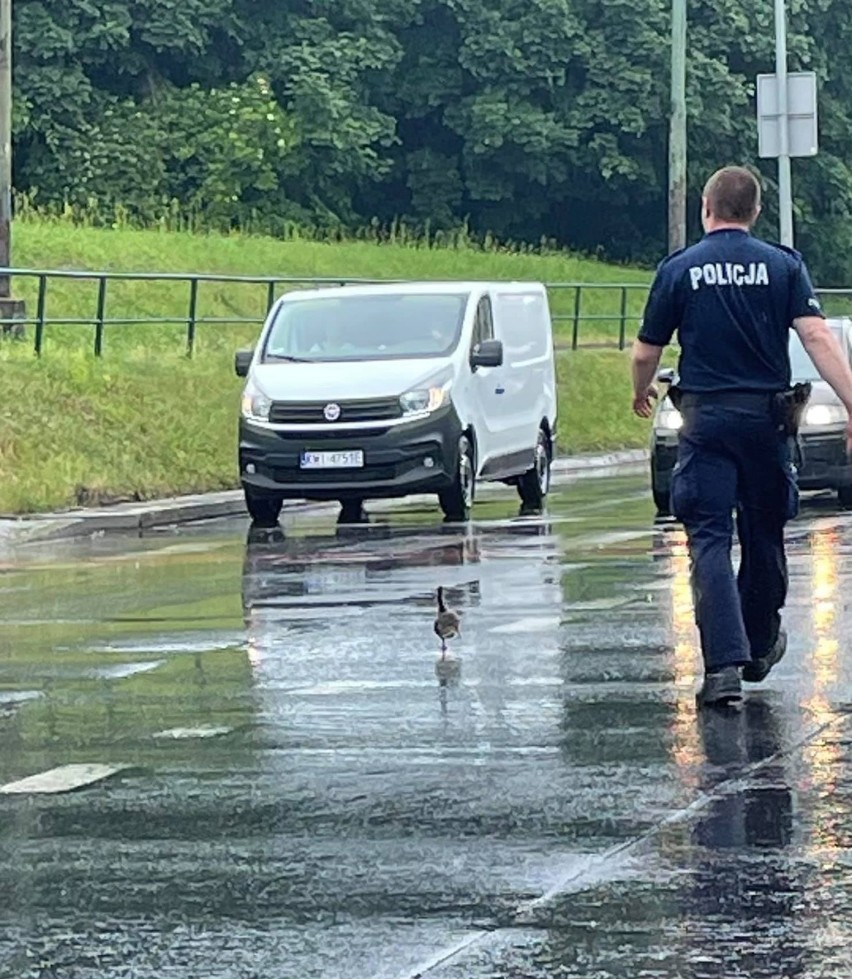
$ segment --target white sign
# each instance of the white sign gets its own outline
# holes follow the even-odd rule
[[[787,107],[788,153],[789,157],[805,157],[817,155],[818,149],[817,100],[816,72],[790,72],[787,76]],[[765,158],[778,157],[780,152],[780,124],[777,76],[773,74],[758,74],[757,79],[757,107],[759,156]]]

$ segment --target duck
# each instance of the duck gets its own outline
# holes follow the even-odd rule
[[[444,588],[440,585],[437,590],[437,613],[433,626],[434,631],[441,641],[441,659],[446,659],[447,641],[460,635],[460,615],[446,606],[444,599]]]

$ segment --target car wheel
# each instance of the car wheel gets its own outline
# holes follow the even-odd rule
[[[657,517],[664,517],[671,516],[671,511],[670,494],[668,490],[663,491],[659,488],[658,481],[658,477],[657,462],[655,454],[652,448],[650,464],[650,473],[652,497],[657,513]]]
[[[838,489],[838,501],[841,508],[846,509],[852,509],[852,486],[843,486]]]
[[[256,495],[244,489],[246,507],[254,524],[259,527],[273,527],[277,525],[283,503],[282,498]]]
[[[473,449],[470,440],[464,434],[459,440],[456,463],[456,467],[452,487],[439,493],[439,501],[446,519],[450,521],[465,521],[469,518],[475,492],[475,470]]]
[[[669,494],[657,490],[653,490],[653,499],[657,512],[657,516],[663,517],[666,516],[671,516],[671,511]]]
[[[534,453],[534,465],[518,479],[517,487],[524,511],[542,511],[549,490],[551,474],[551,462],[549,441],[546,432],[540,428]]]

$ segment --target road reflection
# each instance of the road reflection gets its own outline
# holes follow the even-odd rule
[[[784,713],[769,700],[754,694],[746,700],[742,711],[702,712],[698,721],[705,761],[700,787],[712,797],[692,826],[688,886],[684,888],[679,936],[682,960],[701,964],[700,976],[710,979],[730,979],[733,961],[737,963],[736,974],[757,977],[805,975],[809,961],[801,924],[802,897],[807,885],[800,868],[787,852],[794,843],[795,808],[788,759],[782,751],[789,738]]]

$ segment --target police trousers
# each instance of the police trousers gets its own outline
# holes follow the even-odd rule
[[[743,664],[768,653],[778,636],[781,613],[789,586],[784,541],[784,524],[798,513],[798,489],[787,442],[774,415],[772,394],[726,393],[715,395],[682,394],[683,425],[679,437],[678,456],[671,482],[672,513],[683,522],[688,541],[694,609],[706,671]],[[734,513],[741,554],[739,569],[735,577],[732,559]]]

